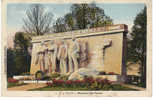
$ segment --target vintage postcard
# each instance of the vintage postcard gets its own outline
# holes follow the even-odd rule
[[[2,53],[2,96],[41,96],[54,97],[52,96],[61,97],[84,97],[88,96],[97,97],[120,97],[126,96],[130,97],[137,96],[152,96],[152,51],[151,53],[152,45],[151,43],[152,39],[151,0],[127,0],[123,1],[119,0],[79,0],[77,1],[69,0],[2,0]]]

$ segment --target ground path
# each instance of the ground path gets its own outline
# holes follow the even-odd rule
[[[139,90],[140,91],[144,91],[146,89],[144,88],[133,85],[125,84],[121,84],[122,86],[130,88]]]
[[[14,87],[8,88],[8,90],[17,91],[26,91],[31,89],[42,88],[46,86],[48,86],[44,83],[31,83],[24,85],[20,86],[16,86]],[[137,86],[126,84],[121,84],[122,86],[130,88],[136,89],[140,91],[144,91],[145,89],[146,88],[142,88]]]
[[[48,86],[44,83],[37,83],[39,84],[34,83],[30,83],[30,84],[23,85],[21,86],[17,86],[9,88],[8,89],[8,90],[17,91],[26,91],[30,89],[42,88],[43,87]]]

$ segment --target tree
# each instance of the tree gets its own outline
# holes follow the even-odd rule
[[[32,46],[31,42],[30,41],[32,36],[30,35],[32,34],[29,34],[21,32],[17,32],[15,35],[14,42],[14,57],[13,59],[15,63],[15,70],[18,71],[14,74],[22,74],[24,72],[29,72],[30,70],[31,58],[31,54],[30,56],[29,50],[28,48]]]
[[[24,29],[26,33],[35,33],[37,35],[42,35],[46,33],[49,33],[51,30],[51,24],[53,16],[54,15],[50,12],[47,12],[44,6],[39,4],[32,4],[28,10],[26,12],[26,18],[23,19],[24,25],[23,24],[23,29]]]
[[[14,42],[14,46],[17,51],[17,49],[22,51],[25,52],[23,53],[28,52],[28,48],[32,46],[31,41],[30,43],[32,35],[30,34],[25,33],[21,32],[16,32]]]
[[[25,53],[23,53],[23,51],[17,49],[17,50],[9,48],[7,50],[7,77],[12,77],[14,75],[20,75],[24,73],[24,72],[26,73],[30,71],[31,56],[29,54]]]
[[[16,72],[15,67],[15,63],[14,59],[15,57],[15,53],[13,49],[9,48],[7,50],[7,77],[13,77],[11,76],[15,75]]]
[[[134,26],[132,28],[132,32],[131,34],[132,40],[128,40],[128,61],[135,63],[136,63],[140,64],[140,68],[141,78],[142,84],[143,82],[145,87],[146,85],[146,34],[147,22],[146,7],[136,16],[136,17],[134,21]]]
[[[53,29],[56,29],[53,31],[58,32],[65,32],[67,30],[65,25],[64,18],[60,17],[60,19],[59,17],[53,25]]]
[[[72,5],[70,10],[72,11],[68,13],[62,18],[62,21],[59,21],[60,18],[56,20],[56,24],[57,22],[58,23],[58,27],[57,24],[54,25],[55,32],[62,32],[59,30],[61,30],[60,28],[64,29],[62,28],[64,27],[65,30],[63,31],[67,31],[74,30],[83,29],[97,27],[101,27],[107,25],[112,25],[113,23],[112,24],[112,19],[110,17],[106,16],[103,9],[98,7],[97,7],[95,3],[88,4],[84,3],[85,4],[74,4]],[[60,25],[63,27],[59,27]],[[63,26],[64,24],[66,26]]]
[[[16,51],[15,49],[15,56],[14,60],[15,62],[15,66],[16,74],[18,75],[24,73],[30,72],[30,71],[31,57],[29,53],[27,52],[24,53],[23,51],[17,49]]]

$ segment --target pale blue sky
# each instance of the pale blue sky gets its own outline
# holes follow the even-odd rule
[[[133,22],[137,14],[143,9],[145,5],[142,3],[106,3],[100,4],[102,3],[96,3],[97,6],[103,8],[105,12],[106,15],[110,16],[113,20],[114,24],[126,24],[131,28],[133,24]],[[9,35],[18,31],[22,30],[23,21],[22,20],[24,16],[25,18],[25,11],[29,8],[30,4],[28,3],[11,3],[7,5],[7,30]],[[70,11],[70,6],[73,4],[50,4],[52,3],[44,4],[46,3],[42,4],[47,8],[47,10],[52,12],[54,16],[54,20],[55,19],[59,17],[63,16]]]
[[[113,3],[105,3],[101,4],[99,3],[96,5],[104,9],[106,15],[110,16],[113,20],[114,24],[122,23],[125,24],[132,25],[133,23],[133,21],[137,14],[143,9],[145,5],[141,3],[126,3],[122,4],[122,3],[117,4]],[[16,29],[21,30],[23,23],[22,19],[25,15],[26,8],[27,9],[28,9],[30,4],[26,3],[14,3],[12,4],[8,4],[7,9],[7,28],[10,29],[14,28],[15,31]],[[58,17],[63,16],[70,11],[70,6],[73,4],[44,4],[44,5],[47,9],[47,10],[52,12],[54,16],[54,20],[55,19]]]
[[[129,28],[130,31],[132,26],[133,26],[133,22],[137,14],[144,8],[145,4],[141,3],[96,3],[97,6],[103,8],[105,12],[106,15],[110,16],[113,20],[114,24],[127,24]],[[11,3],[7,5],[7,26],[8,46],[13,46],[13,40],[14,34],[18,31],[22,31],[23,20],[22,20],[26,15],[25,16],[25,11],[29,8],[30,4],[31,3]],[[63,16],[70,11],[70,8],[72,4],[53,4],[49,3],[47,4],[43,3],[47,10],[48,11],[52,12],[54,16],[54,19],[58,18]]]

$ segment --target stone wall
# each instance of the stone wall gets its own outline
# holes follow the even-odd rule
[[[113,72],[120,75],[126,73],[124,73],[126,68],[125,67],[126,47],[126,40],[127,26],[122,24],[120,25],[115,25],[111,26],[94,28],[90,29],[80,30],[69,32],[60,33],[56,33],[48,35],[34,37],[32,40],[33,47],[32,52],[31,70],[30,71],[31,74],[35,74],[37,71],[42,70],[42,67],[44,67],[52,72],[53,67],[57,67],[55,71],[57,71],[61,73],[66,73],[70,72],[72,66],[73,70],[71,71],[73,72],[81,68],[87,68],[85,67],[98,69],[100,71],[104,71],[108,73]],[[77,45],[73,51],[77,50],[79,51],[75,54],[79,57],[73,57],[77,59],[78,68],[76,68],[76,67],[72,58],[71,59],[72,53],[71,55],[72,50],[70,50],[70,48],[72,49],[72,45]],[[51,55],[53,55],[53,53],[50,54],[45,52],[52,52],[53,47],[56,47],[56,52],[55,57],[45,56],[46,54]],[[54,64],[53,60],[48,60],[49,57],[52,58],[50,59],[56,58],[56,66],[54,66]],[[39,62],[43,60],[40,59],[42,58],[44,59],[42,63]],[[63,54],[66,54],[63,56],[61,52],[65,52]],[[70,67],[70,60],[72,65]],[[66,49],[60,49],[62,48],[68,48]],[[49,64],[46,68],[46,64]],[[44,64],[43,64],[44,61],[46,63]],[[61,55],[61,57],[57,56]],[[39,56],[42,55],[44,56]]]

